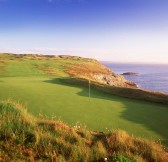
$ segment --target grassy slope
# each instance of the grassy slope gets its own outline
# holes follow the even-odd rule
[[[13,61],[10,57],[5,63],[1,63],[1,67],[6,67],[1,69],[0,74],[0,99],[12,98],[16,100],[20,100],[28,105],[29,109],[28,111],[36,115],[40,112],[48,116],[55,116],[70,124],[78,122],[86,125],[89,129],[94,130],[117,129],[123,129],[137,136],[143,136],[149,138],[161,139],[165,143],[167,144],[168,130],[165,128],[168,124],[167,116],[168,112],[167,105],[163,105],[154,103],[146,102],[119,97],[95,90],[91,89],[91,99],[88,98],[88,88],[73,84],[69,85],[62,82],[57,78],[49,75],[54,71],[55,75],[60,76],[68,76],[62,71],[73,61],[65,60],[39,60],[27,59],[24,61],[16,61],[15,57]],[[52,69],[57,69],[56,72]],[[49,74],[45,73],[49,71]]]
[[[9,161],[32,161],[39,161],[78,162],[78,161],[85,162],[94,162],[98,161],[103,162],[106,157],[109,162],[131,162],[135,161],[140,162],[155,162],[153,161],[162,162],[166,162],[168,159],[167,153],[161,145],[148,140],[133,137],[129,135],[123,131],[115,131],[95,132],[91,132],[84,128],[79,125],[75,125],[74,127],[70,127],[62,122],[55,119],[51,120],[46,119],[41,117],[39,118],[33,116],[29,114],[23,106],[18,103],[13,102],[9,100],[7,101],[0,102],[0,161],[4,162]]]

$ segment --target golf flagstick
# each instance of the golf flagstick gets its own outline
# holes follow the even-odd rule
[[[89,101],[90,99],[90,79],[89,81]]]

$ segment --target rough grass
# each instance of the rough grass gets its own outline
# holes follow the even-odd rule
[[[166,162],[168,158],[165,148],[161,145],[152,141],[140,138],[135,138],[131,136],[124,131],[120,131],[96,132],[89,131],[78,123],[72,127],[70,127],[64,123],[58,120],[54,119],[50,120],[41,116],[37,118],[27,113],[26,109],[21,105],[10,100],[0,102],[0,161],[4,162],[9,161],[67,161],[71,162],[84,161],[104,161],[107,159],[108,161],[129,162],[138,161],[147,162],[145,161],[152,162],[156,161],[159,162]]]
[[[147,90],[139,89],[135,88],[131,88],[117,87],[101,84],[93,81],[90,82],[92,88],[94,88],[101,91],[114,95],[130,98],[135,99],[148,101],[153,102],[159,103],[166,104],[168,105],[168,95],[164,93],[159,92],[155,92]],[[70,83],[74,84],[74,83],[85,86],[88,86],[88,80],[81,78],[62,78],[62,81],[66,83]]]
[[[70,71],[71,67],[75,67],[78,72],[82,70],[80,67],[88,67],[88,72],[95,72],[96,70],[107,73],[107,68],[106,68],[98,62],[95,60],[82,58],[74,56],[74,57],[63,56],[35,55],[27,54],[29,55],[24,54],[20,55],[14,54],[4,54],[0,53],[0,68],[2,64],[5,60],[6,63],[4,69],[5,69],[5,73],[0,69],[0,76],[6,77],[17,76],[38,76],[51,75],[65,77],[70,75],[65,71],[69,71],[69,72],[74,70],[75,69],[71,70]],[[94,66],[98,64],[98,67],[103,67],[100,69]]]

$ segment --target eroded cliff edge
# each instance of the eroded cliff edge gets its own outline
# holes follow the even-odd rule
[[[80,63],[74,63],[73,65],[69,66],[68,70],[66,70],[66,74],[67,73],[71,76],[75,77],[79,77],[94,81],[104,84],[105,84],[118,87],[135,88],[137,88],[137,86],[134,82],[126,80],[123,76],[115,73],[105,66],[96,60],[94,59],[80,58],[78,59],[83,59],[84,62],[82,64]],[[73,59],[73,58],[74,57],[70,58]]]
[[[112,71],[98,61],[94,59],[78,57],[79,56],[58,55],[50,55],[30,54],[10,54],[4,53],[6,54],[0,54],[0,65],[5,68],[6,67],[10,64],[16,63],[27,62],[33,66],[32,68],[35,68],[44,72],[50,75],[54,75],[60,77],[64,76],[68,74],[68,76],[73,77],[82,78],[97,82],[103,84],[109,85],[117,87],[136,88],[137,88],[136,84],[133,82],[129,81],[124,78],[124,76],[117,74]]]

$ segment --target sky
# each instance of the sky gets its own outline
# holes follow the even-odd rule
[[[134,63],[138,62],[145,63],[161,63],[168,64],[168,0],[0,0],[0,52],[23,53],[49,54],[66,55],[75,55],[85,57],[95,58],[102,61],[123,62],[129,62]]]

